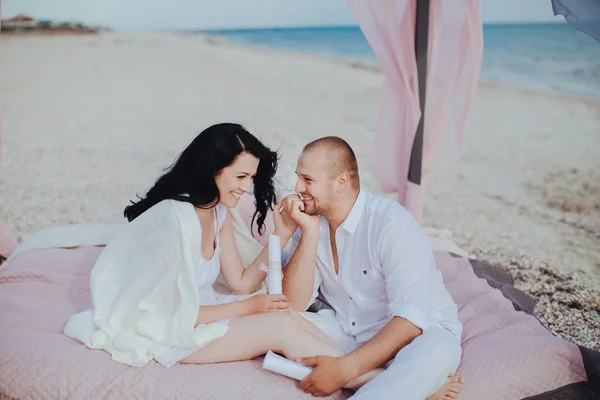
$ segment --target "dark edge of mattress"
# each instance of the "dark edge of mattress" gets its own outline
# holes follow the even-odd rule
[[[597,398],[590,390],[588,382],[586,381],[571,384],[537,395],[531,396],[521,400],[596,400]]]
[[[588,381],[579,382],[563,386],[548,392],[528,397],[522,400],[600,400],[600,352],[580,346],[578,346],[581,353]],[[522,311],[535,317],[534,310],[537,300],[531,296],[517,289],[513,285],[514,281],[508,272],[504,271],[488,262],[482,260],[468,259],[476,276],[487,281],[490,286],[501,291],[506,298],[511,301],[517,311]],[[451,253],[452,257],[461,258],[461,256]]]
[[[589,384],[591,393],[593,399],[600,400],[600,352],[582,346],[578,346],[582,355],[584,366],[588,379],[587,383]]]

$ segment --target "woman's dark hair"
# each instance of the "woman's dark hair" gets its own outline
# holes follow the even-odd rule
[[[124,215],[130,222],[149,208],[166,199],[171,199],[190,203],[200,208],[212,208],[221,200],[215,179],[222,169],[232,164],[237,157],[244,152],[259,158],[259,164],[254,181],[254,193],[256,210],[252,219],[252,225],[256,219],[259,235],[264,229],[264,223],[268,210],[272,208],[275,201],[275,193],[273,180],[276,172],[278,161],[277,153],[268,148],[239,124],[231,123],[220,123],[212,126],[200,133],[156,182],[144,197],[137,196],[139,201],[133,202],[124,209]]]

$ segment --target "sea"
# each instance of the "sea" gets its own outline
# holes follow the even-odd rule
[[[585,97],[600,99],[600,42],[566,23],[550,23],[548,24],[484,24],[483,30],[484,40],[484,53],[480,75],[480,79],[531,88],[564,93]],[[359,27],[325,27],[207,31],[202,32],[223,37],[233,42],[262,48],[277,49],[340,57],[360,61],[376,62],[376,58]]]

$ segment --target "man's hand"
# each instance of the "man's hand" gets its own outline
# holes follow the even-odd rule
[[[314,215],[312,216],[304,213],[304,203],[297,194],[286,196],[282,201],[283,207],[284,205],[284,210],[297,225],[301,228],[303,232],[310,230],[318,230],[319,226],[319,221],[318,217]]]
[[[343,387],[343,386],[354,378],[348,364],[344,362],[344,359],[327,356],[304,357],[299,361],[305,365],[315,367],[312,373],[299,383],[300,388],[306,392],[311,394],[316,397],[327,396],[332,394]]]

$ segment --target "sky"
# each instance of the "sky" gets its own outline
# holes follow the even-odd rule
[[[357,25],[355,20],[344,0],[99,0],[0,0],[0,11],[3,19],[22,13],[41,19],[50,19],[60,21],[76,20],[89,25],[107,26],[117,30],[204,29],[218,29],[272,27]],[[481,0],[483,23],[505,23],[565,21],[562,17],[553,17],[551,0]]]

